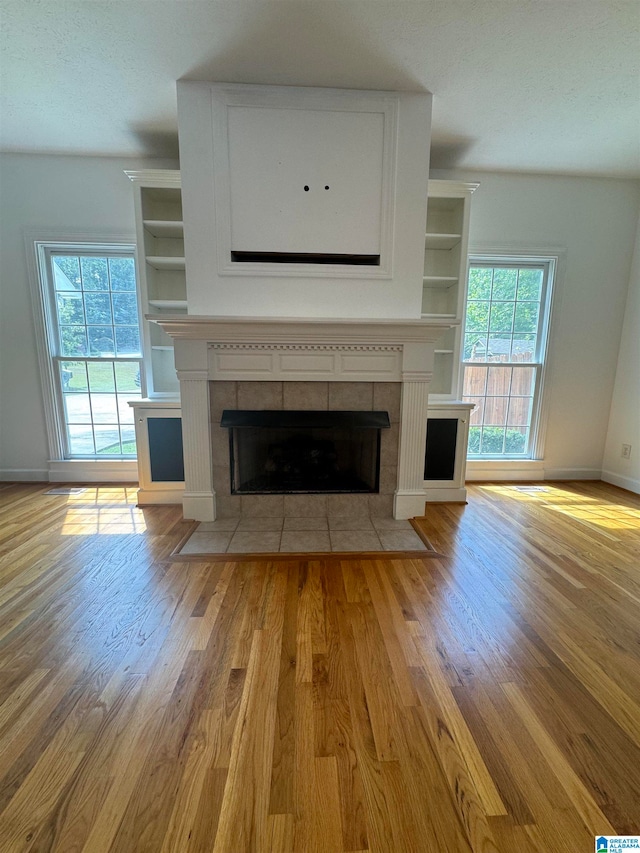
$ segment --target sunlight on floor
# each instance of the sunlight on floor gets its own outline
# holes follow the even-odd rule
[[[147,527],[142,510],[136,506],[137,486],[117,487],[101,487],[88,487],[82,494],[68,496],[68,508],[61,530],[61,535],[79,535],[83,536],[99,534],[106,535],[139,534],[146,532]]]
[[[582,523],[612,530],[640,530],[640,510],[620,504],[610,503],[602,503],[599,499],[576,495],[573,491],[545,483],[545,491],[518,491],[512,484],[488,485],[479,487],[484,491],[510,497],[516,501],[535,502],[548,509],[568,516]]]

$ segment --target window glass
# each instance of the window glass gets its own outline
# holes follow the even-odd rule
[[[472,259],[470,263],[463,345],[463,400],[476,404],[470,418],[469,453],[470,457],[530,456],[532,434],[538,409],[539,388],[545,341],[543,324],[549,296],[551,261],[543,260],[538,263]]]
[[[136,452],[133,411],[127,401],[141,397],[140,376],[142,358],[134,259],[132,253],[119,255],[95,252],[57,252],[54,246],[47,251],[47,273],[53,294],[52,303],[55,325],[54,335],[57,351],[51,352],[61,401],[60,412],[66,438],[67,457],[134,457]]]

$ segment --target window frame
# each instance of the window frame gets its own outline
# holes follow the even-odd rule
[[[142,399],[146,394],[143,324],[140,285],[137,274],[135,240],[128,236],[114,236],[106,239],[95,235],[44,235],[32,233],[25,234],[38,357],[40,372],[50,461],[77,463],[135,464],[137,455],[110,454],[72,455],[69,446],[60,368],[60,361],[106,362],[111,363],[137,361],[140,366],[140,394]],[[138,356],[88,357],[63,356],[60,351],[60,338],[55,305],[56,292],[52,278],[50,257],[54,254],[114,256],[124,256],[133,258],[136,278],[135,292],[141,352]]]
[[[535,360],[531,362],[499,362],[500,366],[533,367],[535,371],[529,428],[528,452],[523,454],[467,454],[469,463],[484,462],[499,463],[530,462],[543,459],[549,392],[548,366],[550,359],[554,298],[557,292],[563,257],[562,252],[541,250],[526,252],[510,249],[485,251],[470,250],[468,258],[464,297],[464,307],[460,335],[460,365],[458,387],[459,399],[463,399],[465,369],[467,365],[491,365],[491,362],[467,362],[464,356],[464,347],[469,289],[469,277],[471,268],[475,266],[517,268],[544,267],[536,345]]]

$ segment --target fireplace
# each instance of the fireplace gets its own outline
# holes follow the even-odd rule
[[[266,410],[223,410],[220,426],[229,430],[229,446],[231,495],[287,494],[378,493],[380,479],[380,431],[391,427],[389,413],[384,411]]]
[[[185,470],[184,517],[202,521],[244,515],[362,515],[408,518],[423,513],[426,494],[424,472],[429,384],[433,371],[435,343],[451,324],[414,320],[353,320],[282,318],[239,318],[174,315],[154,319],[175,341],[175,356],[181,391]],[[380,429],[379,482],[375,491],[362,492],[357,490],[304,493],[291,487],[261,494],[232,492],[229,450],[229,429],[220,426],[223,410],[268,411],[279,410],[376,413],[388,411],[391,427]]]

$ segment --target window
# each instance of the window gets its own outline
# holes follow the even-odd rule
[[[538,426],[542,378],[548,333],[551,286],[555,267],[554,259],[492,258],[470,259],[463,350],[463,400],[475,403],[477,407],[471,412],[468,451],[470,458],[534,458],[539,454]]]
[[[52,387],[59,455],[64,458],[136,458],[133,410],[128,405],[129,400],[141,397],[142,351],[133,247],[47,244],[39,243],[37,247],[48,353],[49,379]]]

